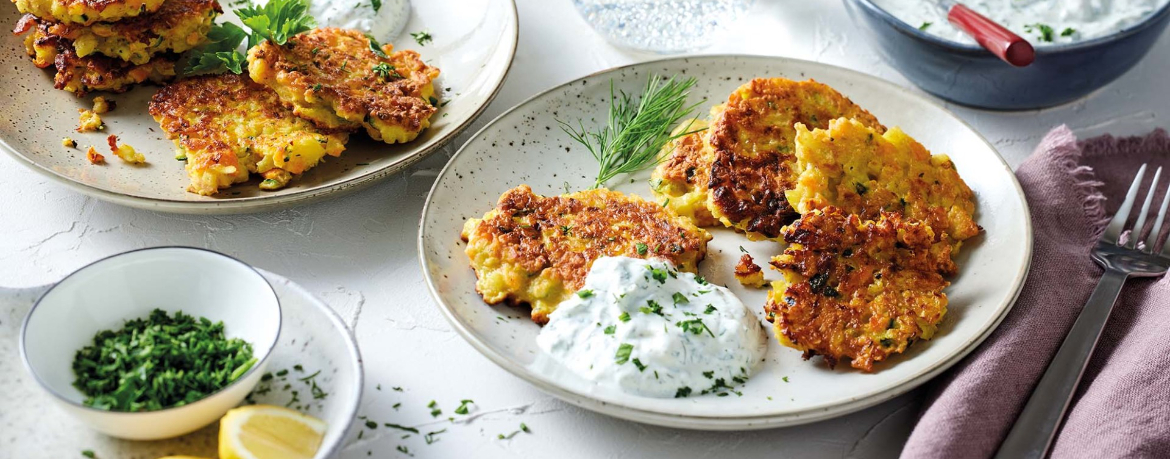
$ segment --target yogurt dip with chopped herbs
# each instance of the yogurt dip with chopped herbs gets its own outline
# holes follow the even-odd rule
[[[358,30],[371,35],[380,42],[390,41],[400,34],[410,18],[410,0],[311,0],[309,12],[317,21],[318,27],[334,27]]]
[[[970,0],[962,3],[983,15],[1001,24],[1025,38],[1037,47],[1078,42],[1109,35],[1137,24],[1167,4],[1168,0]],[[935,0],[875,0],[876,4],[901,20],[930,34],[960,43],[975,44],[974,40],[948,22]]]
[[[666,398],[715,394],[721,396],[734,395],[762,360],[766,350],[766,337],[761,323],[728,289],[708,283],[697,275],[677,271],[667,262],[623,257],[604,257],[595,261],[581,290],[573,297],[559,304],[537,338],[538,347],[554,360],[584,378],[637,395]]]

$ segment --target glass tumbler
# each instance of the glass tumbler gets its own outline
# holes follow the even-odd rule
[[[591,26],[613,44],[628,48],[665,54],[679,53],[698,50],[710,45],[718,34],[741,16],[756,0],[572,0],[578,11]]]

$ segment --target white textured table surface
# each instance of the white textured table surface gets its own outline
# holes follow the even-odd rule
[[[33,173],[9,157],[0,155],[0,191],[6,198],[0,209],[0,285],[18,287],[52,282],[94,259],[136,248],[163,245],[192,245],[220,251],[294,280],[330,303],[354,328],[364,356],[367,379],[362,411],[381,421],[448,429],[438,442],[428,445],[417,436],[405,441],[383,429],[349,445],[342,458],[404,456],[395,449],[404,444],[415,457],[563,457],[567,458],[684,457],[893,457],[912,425],[918,405],[915,393],[845,418],[797,428],[741,433],[701,433],[634,424],[583,411],[545,395],[490,363],[451,331],[425,290],[416,254],[417,220],[434,176],[469,133],[415,167],[369,189],[331,201],[276,213],[215,217],[170,215],[119,207],[87,198]],[[1165,76],[1170,74],[1170,35],[1165,35],[1143,63],[1117,81],[1085,99],[1051,110],[1011,113],[990,112],[951,107],[992,142],[1013,167],[1021,162],[1050,127],[1063,123],[1085,132],[1134,132],[1164,123],[1170,112],[1170,92],[1165,90]],[[621,52],[604,43],[576,14],[568,0],[519,0],[521,30],[519,47],[510,76],[499,95],[471,132],[513,105],[546,88],[598,70],[655,57]],[[759,0],[747,18],[730,34],[704,53],[743,53],[790,56],[850,67],[908,86],[908,82],[884,62],[856,35],[839,1]],[[480,415],[454,425],[432,420],[426,403],[436,399],[447,413],[462,399],[474,399]],[[0,457],[41,458],[37,451],[15,451],[13,440],[0,433]],[[514,431],[524,421],[533,431],[502,442],[496,434]],[[7,420],[37,415],[4,413]],[[80,425],[63,425],[61,429],[81,429]],[[68,445],[80,452],[87,445]]]

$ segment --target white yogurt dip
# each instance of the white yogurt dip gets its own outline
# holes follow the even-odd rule
[[[1137,24],[1166,4],[1169,0],[972,0],[961,2],[979,13],[997,22],[1027,39],[1036,47],[1077,42],[1105,36]],[[928,33],[956,42],[974,44],[974,40],[946,20],[945,15],[933,0],[874,0],[876,4],[901,20]]]
[[[669,263],[622,257],[603,257],[594,262],[583,287],[575,296],[559,304],[536,339],[540,349],[553,359],[586,379],[633,394],[654,397],[682,397],[709,394],[726,395],[740,393],[735,387],[743,384],[764,357],[766,346],[764,329],[758,319],[726,288],[710,284],[693,274],[676,271]]]
[[[376,39],[382,42],[390,41],[399,35],[408,22],[410,15],[410,5],[409,0],[310,0],[310,13],[316,20],[319,27],[333,27],[357,30],[371,35]]]

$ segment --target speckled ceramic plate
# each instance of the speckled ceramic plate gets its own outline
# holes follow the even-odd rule
[[[427,62],[440,68],[442,73],[436,83],[446,104],[432,117],[432,125],[414,142],[392,146],[373,141],[363,134],[354,134],[341,158],[332,159],[305,173],[284,189],[272,192],[259,191],[256,179],[220,192],[215,197],[203,197],[185,191],[189,182],[181,162],[174,160],[175,145],[165,138],[146,108],[157,87],[143,86],[113,97],[118,109],[102,117],[109,124],[104,132],[81,134],[74,132],[78,122],[77,108],[89,108],[95,93],[83,99],[53,88],[52,73],[35,68],[24,52],[23,38],[4,33],[0,38],[0,68],[4,69],[6,96],[0,99],[0,148],[36,171],[93,197],[129,206],[179,213],[239,213],[278,209],[361,188],[407,167],[433,152],[468,126],[494,98],[510,67],[519,34],[514,0],[428,0],[412,2],[412,17],[401,34],[391,42],[398,49],[417,49]],[[90,144],[108,153],[105,137],[112,133],[147,156],[147,166],[131,167],[108,155],[108,165],[91,166],[83,155]],[[0,6],[0,24],[14,25],[20,16],[14,5],[6,3]],[[420,47],[408,33],[428,30],[434,41]],[[65,136],[78,140],[78,149],[67,149],[60,144]],[[236,20],[230,12],[223,17]]]
[[[480,352],[507,370],[572,404],[618,417],[674,427],[725,430],[754,429],[805,423],[846,414],[882,402],[912,389],[948,368],[976,347],[997,326],[1014,302],[1028,270],[1033,238],[1026,202],[1013,173],[991,145],[959,118],[928,99],[880,79],[838,67],[784,58],[737,56],[706,56],[650,62],[606,71],[549,90],[508,111],[483,128],[455,155],[436,181],[423,211],[419,248],[423,270],[431,292],[455,329]],[[605,120],[610,81],[627,92],[637,93],[649,74],[697,76],[692,102],[704,99],[701,114],[752,77],[812,78],[831,85],[876,115],[886,126],[900,126],[934,152],[949,154],[978,199],[977,220],[986,233],[966,243],[959,260],[960,272],[948,289],[950,310],[934,340],[917,343],[906,352],[878,365],[874,373],[866,374],[842,365],[831,371],[820,359],[802,361],[800,352],[782,347],[772,338],[765,363],[743,388],[741,396],[670,399],[644,398],[601,388],[575,376],[537,366],[535,338],[540,329],[518,308],[486,305],[474,289],[475,278],[459,236],[464,221],[489,211],[503,192],[519,184],[529,184],[538,194],[551,195],[589,187],[598,167],[590,155],[558,129],[555,118],[599,124]],[[704,277],[729,288],[762,319],[766,290],[747,289],[738,284],[731,273],[743,247],[763,262],[781,251],[780,243],[752,242],[729,230],[713,228],[708,257],[699,268]],[[650,197],[649,172],[610,181],[620,191]],[[766,269],[767,278],[776,279],[779,273]]]
[[[328,430],[316,459],[332,458],[341,449],[353,426],[363,388],[363,372],[358,348],[347,326],[331,308],[294,283],[278,275],[261,271],[276,292],[282,307],[281,335],[269,359],[268,371],[275,374],[285,369],[289,372],[259,384],[249,398],[257,403],[289,406],[326,421]],[[125,441],[107,437],[87,428],[61,410],[53,408],[53,400],[22,367],[17,347],[20,325],[30,307],[49,286],[23,290],[0,289],[0,362],[11,371],[0,373],[0,388],[7,397],[5,408],[0,414],[0,424],[6,432],[36,432],[36,435],[15,435],[4,449],[18,457],[78,457],[79,451],[89,449],[95,451],[98,458],[157,457],[178,454],[206,457],[216,457],[218,426],[214,424],[190,434],[168,440],[144,442]],[[313,379],[326,396],[315,398],[308,382],[301,380],[320,370]]]

